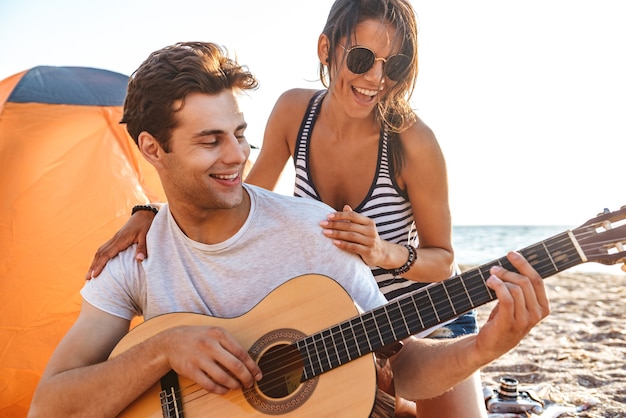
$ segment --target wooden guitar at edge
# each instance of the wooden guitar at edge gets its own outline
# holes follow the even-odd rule
[[[321,275],[303,275],[290,280],[271,293],[254,308],[241,317],[226,319],[190,313],[175,313],[158,316],[138,325],[118,343],[111,355],[116,355],[167,328],[182,325],[209,325],[224,327],[246,348],[261,367],[265,377],[251,389],[231,391],[224,396],[207,393],[192,381],[171,372],[129,406],[121,416],[154,417],[245,417],[252,416],[321,417],[342,416],[367,417],[371,412],[376,394],[376,371],[372,354],[388,345],[458,316],[495,299],[495,294],[484,284],[491,266],[498,265],[510,270],[515,270],[505,257],[405,295],[383,306],[360,314],[350,297],[335,281]],[[575,229],[566,231],[519,251],[544,278],[585,262],[591,261],[606,264],[624,263],[626,259],[626,205],[619,210],[601,214]]]

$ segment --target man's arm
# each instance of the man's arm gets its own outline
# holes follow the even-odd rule
[[[32,401],[29,416],[114,416],[155,382],[159,377],[167,372],[166,365],[158,356],[149,356],[150,346],[145,346],[128,352],[110,361],[106,361],[113,348],[129,330],[129,321],[103,312],[84,302],[78,319],[57,347],[42,376]]]
[[[487,281],[487,286],[495,291],[498,301],[488,320],[481,328],[478,334],[449,340],[407,339],[404,347],[392,360],[396,393],[407,399],[425,399],[440,395],[484,366],[514,348],[530,331],[533,327],[549,314],[550,308],[543,280],[524,258],[517,253],[509,253],[507,257],[521,274],[510,272],[498,267],[491,268],[491,276]]]
[[[250,385],[261,378],[260,370],[244,349],[224,330],[214,327],[176,327],[163,331],[109,360],[108,356],[120,339],[128,332],[129,321],[110,315],[84,302],[78,320],[61,342],[52,357],[41,379],[32,401],[29,416],[90,417],[116,416],[171,369],[193,380],[208,391],[224,395],[228,390]]]

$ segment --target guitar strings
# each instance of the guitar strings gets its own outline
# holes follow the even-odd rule
[[[435,303],[431,302],[433,309],[433,314],[428,313],[424,316],[421,315],[421,309],[416,308],[415,312],[418,314],[419,318],[402,318],[407,324],[407,334],[410,329],[416,328],[420,331],[427,327],[423,327],[422,324],[426,323],[432,326],[445,321],[437,317],[437,308],[435,305],[441,301]],[[452,299],[457,298],[462,295],[464,297],[470,295],[464,295],[465,291],[470,294],[474,293],[478,290],[482,291],[484,289],[489,294],[491,291],[487,289],[485,281],[489,274],[483,274],[484,267],[481,271],[480,267],[479,269],[470,270],[469,274],[475,278],[479,277],[480,281],[477,285],[473,285],[469,282],[470,286],[456,292],[447,291],[448,296]],[[396,336],[392,335],[395,331],[392,329],[386,333],[382,332],[377,328],[378,331],[383,341],[392,340],[396,340]],[[412,293],[407,297],[412,297],[414,305],[416,301],[416,296],[418,296],[423,292],[429,292],[434,288],[428,287]],[[445,283],[441,282],[434,286],[445,287]],[[391,304],[400,300],[406,300],[407,296],[399,298]],[[467,273],[454,277],[453,279],[467,275]],[[478,306],[478,304],[470,300],[474,306]],[[499,260],[496,264],[504,264]],[[543,266],[540,265],[537,267],[541,270]],[[388,309],[384,314],[389,315]],[[567,241],[563,237],[560,241]],[[543,264],[548,265],[552,263],[548,262]],[[328,332],[333,336],[332,330]],[[428,299],[432,302],[432,297]],[[329,359],[328,363],[333,363]],[[444,318],[446,320],[452,318]],[[419,319],[419,325],[417,322]],[[310,348],[315,349],[315,347]]]
[[[445,284],[451,280],[464,280],[470,285],[457,291],[445,291],[450,299],[466,298],[473,293],[487,289],[485,281],[489,276],[488,267],[495,265],[506,265],[506,268],[511,268],[510,264],[505,257],[493,262],[467,271],[442,282],[434,283],[440,285],[445,288]],[[350,361],[354,360],[362,355],[371,353],[372,349],[366,353],[361,353],[357,343],[357,334],[351,324],[348,328],[352,333],[354,344],[349,344],[341,335],[339,336],[331,330],[338,329],[343,336],[345,329],[343,329],[338,324],[321,331],[313,335],[321,335],[323,331],[328,333],[330,337],[322,337],[321,340],[324,347],[324,351],[328,353],[329,345],[339,359],[339,353],[335,339],[340,340],[349,353],[351,348],[357,348],[359,356],[348,360]],[[208,395],[221,396],[228,402],[236,401],[240,403],[247,402],[244,396],[237,391],[232,391],[224,395],[217,395],[207,392],[194,382],[191,384],[177,391],[180,393],[187,390],[192,391],[183,398],[183,405],[189,403],[188,399],[193,395],[197,397],[194,400]],[[427,314],[422,317],[420,315],[420,309],[416,308],[416,312],[419,317],[408,318],[402,315],[402,320],[407,324],[407,333],[412,329],[423,327],[423,324],[433,322],[440,323],[452,318],[446,318],[442,320],[436,316],[437,309],[435,305],[442,301],[431,301],[433,314]],[[574,247],[568,234],[563,233],[526,249],[533,248],[551,241],[550,246],[558,250],[570,248],[569,257],[577,256],[579,255]],[[409,294],[410,295],[404,295],[381,308],[374,309],[383,311],[390,320],[391,317],[387,308],[400,300],[413,299],[413,303],[416,304],[416,298],[430,291],[430,287],[425,287]],[[555,269],[554,262],[549,257],[545,257],[533,266],[539,272],[553,272]],[[398,340],[393,327],[387,332],[381,331],[376,321],[374,321],[379,336],[382,341]],[[598,235],[598,232],[594,230],[584,230],[574,234],[581,241],[593,235]],[[587,249],[598,248],[598,243],[584,243],[579,246],[584,250]],[[288,362],[277,369],[280,375],[280,369],[293,370],[288,367],[299,363],[293,362]],[[314,344],[311,348],[314,349],[314,354],[320,363],[318,346]],[[601,246],[605,244],[611,244],[612,240],[600,241]],[[326,359],[328,364],[333,364],[333,362],[326,353]],[[368,341],[368,346],[371,348],[370,338],[366,334],[363,334]],[[352,318],[341,323],[342,324],[350,323],[356,319]],[[480,277],[480,281],[476,284],[472,284],[474,279]],[[277,385],[268,387],[271,389],[277,388],[283,385]],[[474,304],[474,308],[490,301],[478,304]],[[284,364],[279,361],[283,358],[278,355],[277,359],[279,363]],[[557,267],[556,272],[565,270]],[[489,288],[487,294],[494,294]],[[198,395],[200,391],[205,393],[201,395]],[[494,295],[490,300],[496,299]],[[359,327],[362,325],[365,329],[365,325],[361,323]],[[483,273],[486,267],[487,273]],[[465,295],[466,291],[470,295]],[[211,399],[206,399],[207,403]],[[377,318],[376,314],[372,317]],[[574,264],[580,264],[579,261]],[[402,307],[399,311],[402,313]],[[519,251],[524,252],[524,249]],[[309,353],[309,360],[311,356]]]
[[[209,392],[204,389],[193,381],[188,385],[176,391],[181,396],[182,402],[182,408],[185,413],[191,413],[196,407],[205,412],[208,410],[203,406],[213,402],[210,410],[214,416],[222,416],[218,407],[223,402],[233,405],[245,405],[248,403],[240,390],[232,390],[223,395],[219,395],[214,393]],[[225,405],[221,410],[226,410],[229,405]],[[216,397],[220,402],[215,401]],[[188,391],[190,393],[183,393]]]
[[[572,245],[571,240],[568,234],[565,233],[552,239],[553,243],[551,245],[567,243],[567,246],[570,247],[570,252],[569,257],[576,259],[578,254]],[[539,272],[554,273],[555,267],[557,272],[563,269],[554,266],[553,261],[546,257],[542,262],[536,264],[535,267]],[[466,289],[468,293],[474,293],[479,287],[482,291],[483,286],[486,290],[486,284],[484,283],[485,277],[481,277],[481,281],[479,285],[467,287]],[[440,323],[439,318],[435,318],[431,315],[425,317],[423,321],[429,323]],[[449,294],[450,298],[455,298],[464,293],[464,291],[460,291],[456,293],[450,291]],[[482,269],[477,269],[470,273],[473,274],[479,274],[483,276]],[[594,231],[580,234],[578,235],[580,236],[596,234]],[[380,335],[385,339],[388,339],[389,333]],[[415,321],[409,320],[409,327],[412,327]],[[503,263],[499,261],[498,263],[492,263],[492,265],[497,264],[503,265]],[[511,267],[507,260],[507,268]],[[575,261],[575,264],[579,264],[579,261]],[[488,273],[483,275],[488,277]],[[333,361],[328,360],[329,364]],[[480,304],[475,304],[473,305],[477,306]],[[494,296],[491,300],[492,300],[496,297]],[[331,338],[333,335],[331,331]],[[396,338],[390,338],[394,340]]]

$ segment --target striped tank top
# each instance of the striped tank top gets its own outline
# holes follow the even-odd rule
[[[384,240],[395,243],[417,245],[417,234],[412,209],[406,193],[399,188],[392,174],[388,152],[388,136],[386,131],[382,130],[380,140],[376,173],[366,198],[353,210],[375,221],[379,236]],[[321,200],[313,182],[309,170],[309,152],[310,136],[318,115],[322,100],[326,91],[322,90],[313,95],[309,104],[300,128],[293,158],[295,166],[295,181],[294,192],[295,196]],[[427,283],[418,283],[399,277],[395,277],[386,270],[375,266],[370,266],[380,289],[387,299],[391,300],[405,293],[427,285]]]

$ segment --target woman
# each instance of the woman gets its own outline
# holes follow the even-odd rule
[[[293,157],[296,168],[295,195],[321,200],[337,210],[321,223],[324,232],[339,248],[358,254],[372,269],[382,291],[389,300],[431,282],[444,280],[452,274],[454,267],[445,161],[434,134],[417,116],[408,103],[417,78],[417,28],[415,14],[408,0],[337,0],[332,7],[325,27],[318,41],[321,80],[327,89],[322,91],[295,89],[285,92],[278,100],[268,120],[260,153],[245,181],[273,190],[289,157]],[[473,417],[486,416],[478,373],[440,397],[416,403],[417,417]],[[98,250],[88,276],[99,273],[106,260],[133,242],[139,242],[138,260],[146,256],[145,235],[152,217],[149,211],[140,210],[114,238]],[[451,337],[477,332],[474,313],[463,316],[437,331],[435,337]]]

